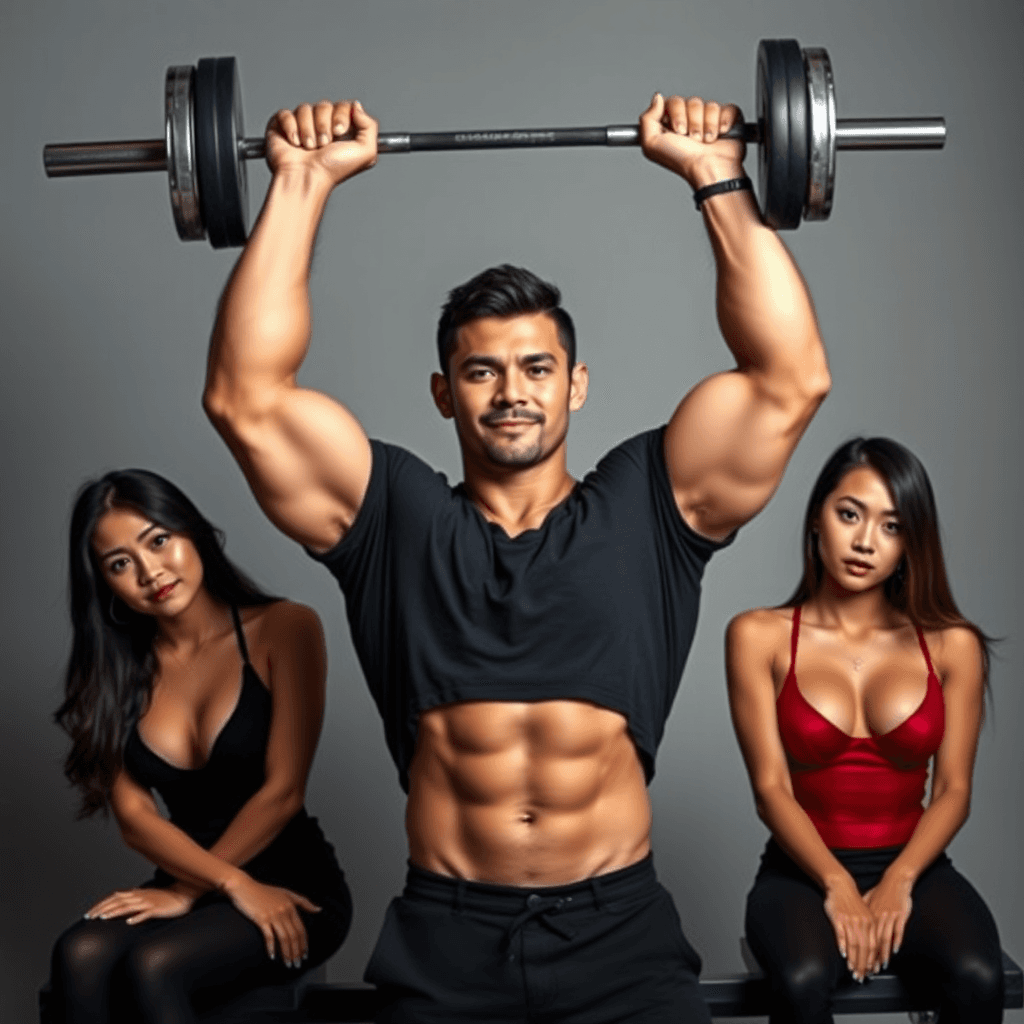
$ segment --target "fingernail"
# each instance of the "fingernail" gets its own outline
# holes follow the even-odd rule
[[[692,132],[691,133],[691,137],[696,140],[700,140],[701,136],[699,131],[694,131]]]
[[[314,140],[313,136],[306,136],[304,143],[307,148],[313,148],[314,144]]]
[[[321,133],[319,136],[319,141],[320,145],[324,145],[328,144],[330,140],[329,136],[325,133]]]
[[[345,134],[345,130],[341,124],[335,124],[333,127],[333,133],[337,136],[341,136]]]
[[[886,961],[883,963],[882,968],[883,970],[887,970],[889,965],[889,961],[887,958]]]
[[[709,132],[706,132],[704,137],[706,142],[711,142],[714,138],[713,133]]]
[[[297,132],[293,132],[290,136],[291,143],[295,146],[299,146],[301,141]]]
[[[362,111],[363,107],[360,101],[356,100],[354,106],[355,104],[355,107]]]

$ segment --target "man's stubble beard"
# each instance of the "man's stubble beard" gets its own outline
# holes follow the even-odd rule
[[[541,460],[544,454],[543,435],[538,440],[527,445],[516,445],[500,446],[485,442],[484,449],[489,460],[494,463],[506,468],[526,468],[534,465]]]

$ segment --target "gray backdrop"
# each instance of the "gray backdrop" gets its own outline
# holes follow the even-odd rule
[[[787,236],[816,301],[836,383],[768,509],[709,567],[699,630],[653,783],[656,861],[710,974],[738,969],[743,902],[764,839],[728,720],[722,663],[722,627],[736,610],[783,599],[796,578],[799,517],[811,482],[828,451],[855,432],[892,434],[923,457],[937,490],[952,581],[963,610],[1003,641],[992,677],[995,706],[981,738],[972,815],[951,849],[956,862],[991,902],[1007,949],[1024,958],[1021,786],[1024,782],[1019,601],[1021,243],[1021,4],[913,2],[577,0],[162,4],[115,0],[86,5],[16,0],[4,6],[0,51],[4,122],[0,297],[4,320],[3,603],[3,887],[0,1018],[29,1022],[53,937],[98,896],[146,876],[146,864],[123,847],[112,823],[78,823],[60,770],[65,741],[52,724],[69,637],[64,591],[67,514],[73,492],[85,478],[113,467],[146,466],[174,478],[228,534],[228,552],[268,587],[314,606],[325,620],[330,646],[330,692],[324,734],[307,797],[348,872],[358,909],[350,939],[328,968],[332,979],[357,979],[404,866],[403,799],[342,620],[342,603],[332,579],[265,521],[199,407],[205,348],[217,298],[236,255],[175,238],[164,175],[46,181],[40,162],[44,142],[160,135],[164,67],[229,52],[239,57],[252,135],[277,107],[323,96],[359,96],[388,131],[630,122],[655,90],[696,92],[752,106],[756,41],[786,35],[831,51],[841,116],[946,115],[950,141],[944,153],[841,154],[832,221]],[[593,381],[589,405],[573,419],[570,467],[579,476],[621,438],[665,420],[687,387],[729,362],[713,318],[713,259],[685,185],[632,150],[394,156],[342,188],[329,207],[314,268],[315,342],[302,379],[345,399],[373,435],[404,443],[458,479],[457,443],[428,398],[436,311],[448,288],[496,261],[520,262],[557,281],[576,320]],[[266,168],[250,164],[254,207],[267,186]]]

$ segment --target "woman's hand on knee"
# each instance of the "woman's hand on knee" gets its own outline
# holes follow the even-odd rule
[[[873,915],[851,876],[841,880],[826,890],[824,909],[835,933],[838,948],[855,980],[861,981],[874,970],[877,957],[877,926]]]
[[[878,934],[878,960],[881,967],[886,967],[891,955],[899,952],[903,939],[906,924],[912,909],[912,881],[905,879],[896,879],[884,875],[879,884],[864,894],[864,900],[874,917]]]
[[[298,912],[299,908],[314,913],[321,909],[305,897],[285,888],[259,883],[243,872],[239,872],[224,889],[236,908],[259,927],[265,939],[268,956],[273,960],[277,947],[286,966],[297,968],[308,955],[308,936],[303,922]]]
[[[134,925],[150,918],[171,918],[185,915],[190,911],[194,902],[193,897],[169,889],[147,888],[136,888],[122,891],[116,891],[90,908],[84,915],[86,919],[107,919],[127,917],[127,924]]]

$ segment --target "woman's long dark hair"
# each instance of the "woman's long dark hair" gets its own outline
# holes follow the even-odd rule
[[[278,599],[263,592],[223,554],[223,534],[208,521],[182,491],[160,475],[139,468],[111,472],[82,486],[73,507],[70,530],[69,591],[73,641],[65,678],[65,699],[53,716],[73,742],[65,761],[64,774],[81,792],[80,818],[108,808],[110,789],[121,764],[126,737],[149,700],[156,663],[152,645],[156,634],[155,618],[134,612],[115,596],[105,580],[90,542],[100,518],[111,509],[129,509],[173,532],[188,537],[197,549],[203,568],[203,584],[214,599],[233,606],[263,605]]]
[[[823,576],[823,566],[818,549],[817,526],[825,500],[850,470],[864,466],[872,467],[886,483],[898,514],[905,553],[897,569],[883,584],[885,597],[893,607],[902,612],[921,630],[938,630],[954,626],[965,626],[977,636],[982,648],[984,679],[988,685],[991,645],[995,641],[962,615],[953,597],[945,568],[936,503],[928,475],[921,461],[903,445],[886,437],[863,438],[857,437],[841,445],[826,462],[811,491],[803,525],[803,575],[793,595],[779,607],[798,607],[816,595]]]

